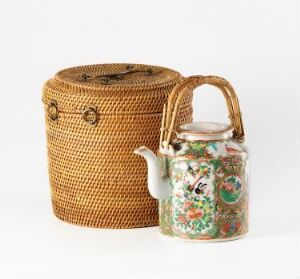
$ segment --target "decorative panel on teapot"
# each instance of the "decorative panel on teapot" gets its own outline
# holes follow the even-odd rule
[[[235,238],[244,235],[248,230],[248,207],[247,152],[244,146],[229,139],[223,141],[191,142],[178,141],[173,143],[175,154],[166,158],[166,162],[168,175],[171,191],[169,198],[159,201],[159,211],[160,229],[163,234],[169,236],[187,239],[196,239],[201,240]]]

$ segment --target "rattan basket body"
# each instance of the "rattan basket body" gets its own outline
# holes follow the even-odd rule
[[[163,106],[175,85],[179,83],[182,77],[178,72],[161,67],[144,65],[109,64],[76,67],[63,70],[57,73],[51,80],[47,81],[43,89],[43,101],[46,112],[46,124],[50,182],[52,202],[54,213],[58,218],[71,223],[87,226],[106,228],[129,228],[151,226],[158,225],[157,203],[149,194],[146,186],[147,172],[144,160],[134,155],[132,150],[141,145],[146,145],[154,151],[158,148],[161,121]],[[188,122],[192,121],[192,93],[187,95],[181,106],[178,123]]]

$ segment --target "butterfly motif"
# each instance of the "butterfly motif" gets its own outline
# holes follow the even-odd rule
[[[196,182],[191,185],[189,185],[187,189],[191,192],[195,191],[196,194],[203,194],[206,187],[207,187],[207,183],[204,183],[200,182],[200,181],[203,176],[201,176]]]
[[[196,188],[195,191],[196,194],[203,194],[205,189],[207,185],[208,184],[204,183],[200,182]]]

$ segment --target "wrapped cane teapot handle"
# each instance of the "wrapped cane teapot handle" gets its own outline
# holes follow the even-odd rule
[[[169,145],[174,128],[177,116],[179,111],[180,105],[185,96],[191,91],[193,91],[197,87],[206,84],[212,85],[220,89],[224,96],[225,97],[231,123],[233,130],[233,136],[236,140],[243,141],[244,139],[244,132],[242,119],[239,104],[238,99],[233,88],[228,81],[220,77],[214,76],[193,76],[186,78],[179,84],[175,86],[168,99],[167,112],[164,107],[164,112],[162,124],[162,128],[161,141],[167,146]]]

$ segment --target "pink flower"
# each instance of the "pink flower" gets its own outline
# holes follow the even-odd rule
[[[184,211],[186,209],[192,205],[193,205],[193,202],[189,201],[185,201],[184,205],[183,206]]]
[[[182,214],[178,216],[179,223],[180,222],[184,224],[187,224],[188,222],[184,215],[183,216]]]
[[[200,219],[203,215],[203,211],[199,209],[193,208],[192,208],[188,210],[187,214],[187,218],[191,220]]]

